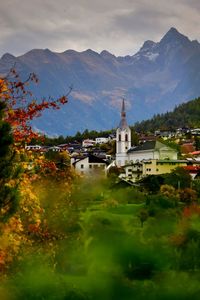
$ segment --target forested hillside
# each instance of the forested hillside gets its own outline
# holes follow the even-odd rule
[[[145,121],[139,122],[136,123],[134,127],[136,131],[143,132],[149,131],[152,132],[159,129],[162,130],[168,130],[175,129],[181,127],[199,127],[200,125],[200,97],[185,103],[184,103],[176,107],[172,112],[168,112],[164,114],[158,114],[156,115],[151,119]]]

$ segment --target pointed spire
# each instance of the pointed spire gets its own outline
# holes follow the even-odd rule
[[[126,100],[122,99],[122,105],[121,116],[121,120],[119,126],[121,129],[127,128],[128,127],[126,119],[125,105],[125,101]]]
[[[125,112],[125,101],[123,97],[122,102],[122,112]]]

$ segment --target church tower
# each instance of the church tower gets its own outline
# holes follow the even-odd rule
[[[119,126],[117,129],[116,134],[116,163],[118,167],[125,165],[128,161],[128,157],[127,152],[131,147],[131,130],[127,124],[126,117],[125,107],[125,103],[124,98],[122,102],[121,118]]]

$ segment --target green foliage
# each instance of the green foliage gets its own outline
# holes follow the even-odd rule
[[[142,178],[141,183],[145,190],[150,193],[156,193],[160,190],[160,186],[164,183],[164,177],[161,175],[148,175],[150,176],[146,176],[143,180]]]
[[[58,185],[57,181],[45,179],[41,182],[36,182],[34,186],[43,208],[43,221],[41,225],[47,235],[41,239],[35,239],[35,244],[21,249],[20,254],[20,260],[13,263],[7,276],[0,284],[0,298],[16,300],[23,299],[35,299],[82,300],[87,299],[104,300],[114,300],[179,299],[198,299],[200,290],[199,286],[200,270],[200,224],[197,206],[196,215],[186,217],[181,213],[183,204],[177,201],[177,189],[171,185],[166,185],[166,181],[178,179],[183,182],[189,178],[183,170],[175,170],[175,173],[167,176],[150,176],[144,181],[145,193],[140,191],[136,187],[117,188],[110,179],[94,178],[85,179],[77,178],[73,182],[72,190],[68,188],[69,178],[64,182],[64,186]],[[67,158],[58,153],[49,153],[48,159],[65,164]],[[187,195],[193,194],[187,187]],[[195,185],[194,189],[199,186]]]
[[[55,162],[58,167],[61,168],[65,168],[66,166],[70,166],[70,158],[68,154],[66,153],[68,152],[61,152],[61,153],[56,151],[50,150],[45,154],[45,158],[46,158],[51,161]]]
[[[138,217],[139,217],[141,223],[141,227],[143,227],[144,222],[148,219],[149,215],[148,211],[146,209],[142,209],[139,213]]]
[[[195,143],[194,144],[197,151],[200,150],[200,138],[196,136],[195,137],[194,139]]]
[[[178,234],[179,235],[175,236],[175,241],[176,249],[175,252],[174,250],[177,267],[178,269],[186,271],[195,271],[199,270],[200,266],[200,222],[199,215],[197,214],[192,214],[179,229]]]
[[[139,143],[139,135],[135,132],[134,127],[131,127],[131,140],[132,146],[137,146]]]
[[[199,197],[200,199],[200,179],[196,179],[194,180],[193,180],[192,184],[192,188],[196,191],[198,199]]]
[[[175,188],[180,188],[182,189],[187,188],[191,186],[191,180],[192,180],[190,175],[188,171],[181,167],[178,167],[171,172],[172,173],[166,174],[165,175],[165,184],[167,184],[172,186]]]
[[[177,207],[177,199],[175,198],[170,198],[166,196],[161,194],[156,194],[158,195],[151,195],[147,196],[147,198],[146,202],[148,210],[150,215],[155,215],[160,209],[164,209],[173,208]]]
[[[41,144],[50,146],[68,143],[71,143],[75,141],[78,142],[82,142],[82,140],[87,139],[94,139],[98,137],[107,137],[114,132],[112,131],[114,130],[98,131],[93,130],[89,131],[87,128],[86,130],[82,132],[82,133],[78,131],[74,136],[69,136],[63,137],[62,135],[58,137],[53,138],[53,137],[44,136],[44,140],[43,141],[39,141],[35,139],[32,139],[31,144]]]

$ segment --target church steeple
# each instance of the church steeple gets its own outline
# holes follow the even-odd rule
[[[125,100],[123,99],[122,101],[121,118],[119,126],[117,129],[116,134],[116,162],[117,166],[122,166],[126,164],[128,160],[128,157],[127,152],[131,147],[131,131],[127,123],[126,118],[125,104]]]
[[[121,118],[119,126],[120,129],[124,129],[128,127],[126,119],[125,103],[125,102],[124,98],[122,101],[122,103]]]

